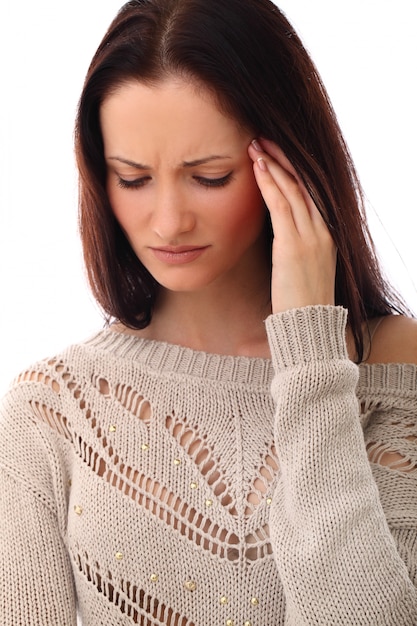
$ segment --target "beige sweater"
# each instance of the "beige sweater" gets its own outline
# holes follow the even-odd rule
[[[308,307],[269,317],[266,324],[273,360],[212,355],[105,330],[55,358],[38,363],[19,376],[2,403],[0,427],[0,622],[2,626],[74,626],[77,606],[84,626],[139,624],[143,626],[246,626],[361,625],[412,626],[417,624],[417,422],[417,367],[409,364],[355,366],[347,357],[345,338],[346,311],[336,307]]]

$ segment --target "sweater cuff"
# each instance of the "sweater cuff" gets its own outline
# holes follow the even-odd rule
[[[272,361],[275,371],[288,367],[319,361],[348,358],[345,333],[347,320],[347,310],[339,306],[328,306],[320,305],[293,309],[269,316],[265,322],[268,339],[272,355]]]

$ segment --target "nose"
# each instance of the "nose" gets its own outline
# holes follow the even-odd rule
[[[152,229],[158,236],[160,240],[168,244],[174,244],[181,236],[193,230],[195,225],[195,215],[188,205],[186,194],[178,189],[173,185],[165,185],[160,187],[156,195],[154,208],[152,214]]]

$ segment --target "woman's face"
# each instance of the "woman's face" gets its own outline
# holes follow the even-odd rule
[[[107,190],[114,214],[139,259],[158,282],[167,289],[175,291],[193,291],[201,289],[215,281],[235,281],[259,270],[259,259],[265,257],[264,229],[265,209],[253,172],[253,166],[247,150],[253,137],[233,120],[222,113],[208,91],[179,79],[171,79],[154,86],[147,86],[138,82],[131,82],[122,86],[104,101],[100,112],[107,172]]]

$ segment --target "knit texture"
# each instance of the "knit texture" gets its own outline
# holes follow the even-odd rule
[[[2,402],[0,424],[0,623],[5,626],[75,626],[77,607],[84,626],[139,624],[143,626],[288,626],[321,625],[413,626],[417,625],[417,424],[417,366],[404,364],[355,366],[347,357],[345,339],[346,311],[338,307],[307,307],[268,317],[266,327],[273,360],[215,355],[106,330],[52,358],[35,364],[17,378]]]

